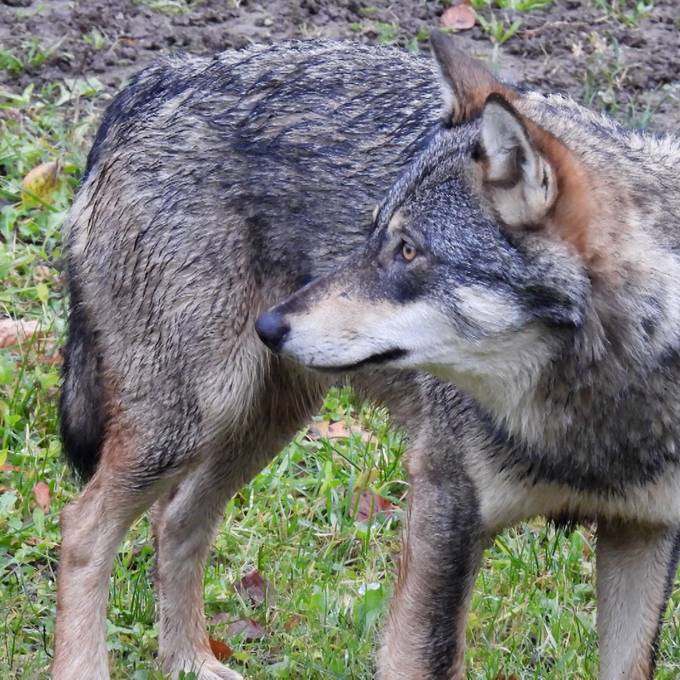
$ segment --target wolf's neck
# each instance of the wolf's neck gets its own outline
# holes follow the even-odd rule
[[[474,356],[458,362],[455,367],[438,366],[428,369],[437,377],[456,386],[460,391],[471,397],[505,430],[509,433],[526,441],[537,442],[541,440],[544,429],[545,415],[538,393],[539,380],[546,370],[553,356],[548,346],[530,344],[525,351],[518,350],[521,342],[513,348],[504,347],[500,352],[487,352],[482,356]]]
[[[650,315],[616,320],[616,329],[596,324],[583,330],[565,350],[556,352],[549,360],[542,362],[538,374],[529,371],[486,376],[478,385],[459,385],[478,401],[500,427],[517,440],[537,450],[552,451],[586,463],[590,456],[607,456],[634,449],[664,451],[668,460],[676,458],[676,443],[680,443],[680,323],[668,325],[662,315],[658,316],[655,330]]]

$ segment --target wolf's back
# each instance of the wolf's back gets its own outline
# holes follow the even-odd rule
[[[206,372],[205,356],[231,351],[217,346],[241,342],[240,336],[230,339],[213,325],[225,317],[230,330],[243,327],[256,299],[267,305],[330,269],[363,243],[372,206],[423,145],[438,116],[439,101],[437,84],[428,61],[397,50],[337,43],[295,42],[202,58],[183,55],[166,58],[140,72],[107,108],[89,155],[82,185],[69,215],[65,248],[71,304],[69,338],[66,346],[61,403],[61,430],[67,458],[85,479],[96,470],[118,388],[145,396],[158,390],[156,404],[171,400],[172,380],[177,384]],[[179,321],[176,313],[191,297],[193,310]],[[153,343],[160,336],[167,345],[160,354]],[[161,406],[147,418],[164,418]]]

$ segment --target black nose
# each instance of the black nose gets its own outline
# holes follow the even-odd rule
[[[258,318],[255,324],[255,328],[258,335],[264,344],[268,346],[272,351],[277,352],[280,350],[289,332],[290,327],[286,322],[284,316],[276,312],[267,311]]]

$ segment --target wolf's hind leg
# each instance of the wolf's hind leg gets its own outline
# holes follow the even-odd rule
[[[600,521],[597,530],[597,591],[598,605],[597,622],[600,651],[600,680],[652,680],[654,673],[657,641],[663,616],[675,575],[680,549],[680,531],[676,528],[646,526],[616,522]]]
[[[163,670],[175,679],[182,671],[194,671],[200,680],[234,680],[242,676],[220,663],[210,650],[203,607],[203,583],[204,563],[227,500],[265,466],[319,407],[326,385],[296,371],[273,367],[266,382],[253,404],[254,421],[250,428],[243,423],[243,433],[230,433],[228,446],[215,449],[193,472],[154,506],[152,516],[157,552],[155,579],[159,608],[159,655]]]
[[[99,468],[78,498],[65,507],[61,515],[62,544],[59,567],[55,655],[52,672],[53,680],[104,680],[109,677],[105,630],[109,580],[116,548],[133,521],[148,508],[167,487],[162,479],[139,487],[123,462],[125,451],[106,451]]]
[[[156,549],[156,562],[154,574],[159,620],[159,657],[162,668],[173,680],[183,671],[193,671],[202,680],[237,680],[242,677],[219,662],[210,649],[203,607],[203,582],[204,564],[227,499],[240,485],[239,480],[232,479],[234,472],[240,473],[243,468],[234,465],[232,456],[227,452],[221,460],[215,455],[195,470],[176,487],[159,500],[152,509],[152,523]]]
[[[383,680],[410,680],[414,678],[436,678],[461,680],[464,676],[463,661],[465,642],[465,625],[471,593],[481,562],[486,536],[482,531],[472,484],[468,479],[420,479],[416,477],[411,479],[407,533],[403,547],[396,588],[378,660],[378,679]]]

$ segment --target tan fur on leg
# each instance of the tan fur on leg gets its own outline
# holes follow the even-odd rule
[[[159,655],[163,669],[174,679],[182,672],[194,671],[200,680],[239,680],[241,675],[220,663],[210,649],[203,607],[203,579],[204,563],[228,493],[219,483],[220,479],[216,466],[205,465],[194,472],[166,497],[155,505],[152,512],[153,529],[156,542],[157,557],[154,576],[160,624]]]
[[[61,519],[62,541],[58,585],[55,655],[52,674],[53,680],[106,680],[109,676],[105,636],[106,608],[111,570],[116,548],[130,525],[148,506],[159,491],[155,487],[142,492],[127,490],[117,473],[104,464],[88,484],[82,494],[62,511]]]
[[[656,638],[668,596],[666,585],[669,578],[674,577],[677,554],[677,529],[618,523],[601,522],[598,527],[597,558],[598,629],[600,640],[600,680],[649,680],[653,677]]]
[[[253,405],[253,413],[267,415],[254,426],[242,422],[237,444],[235,435],[225,438],[232,443],[206,452],[203,462],[171,492],[154,506],[152,514],[157,553],[155,579],[159,608],[159,656],[164,670],[174,679],[183,671],[194,671],[200,680],[236,680],[242,676],[217,661],[209,647],[203,605],[203,573],[205,560],[226,501],[268,463],[319,405],[326,386],[296,369],[288,370],[276,362],[269,370],[266,384],[261,387]],[[289,400],[288,394],[298,395],[296,400]]]

